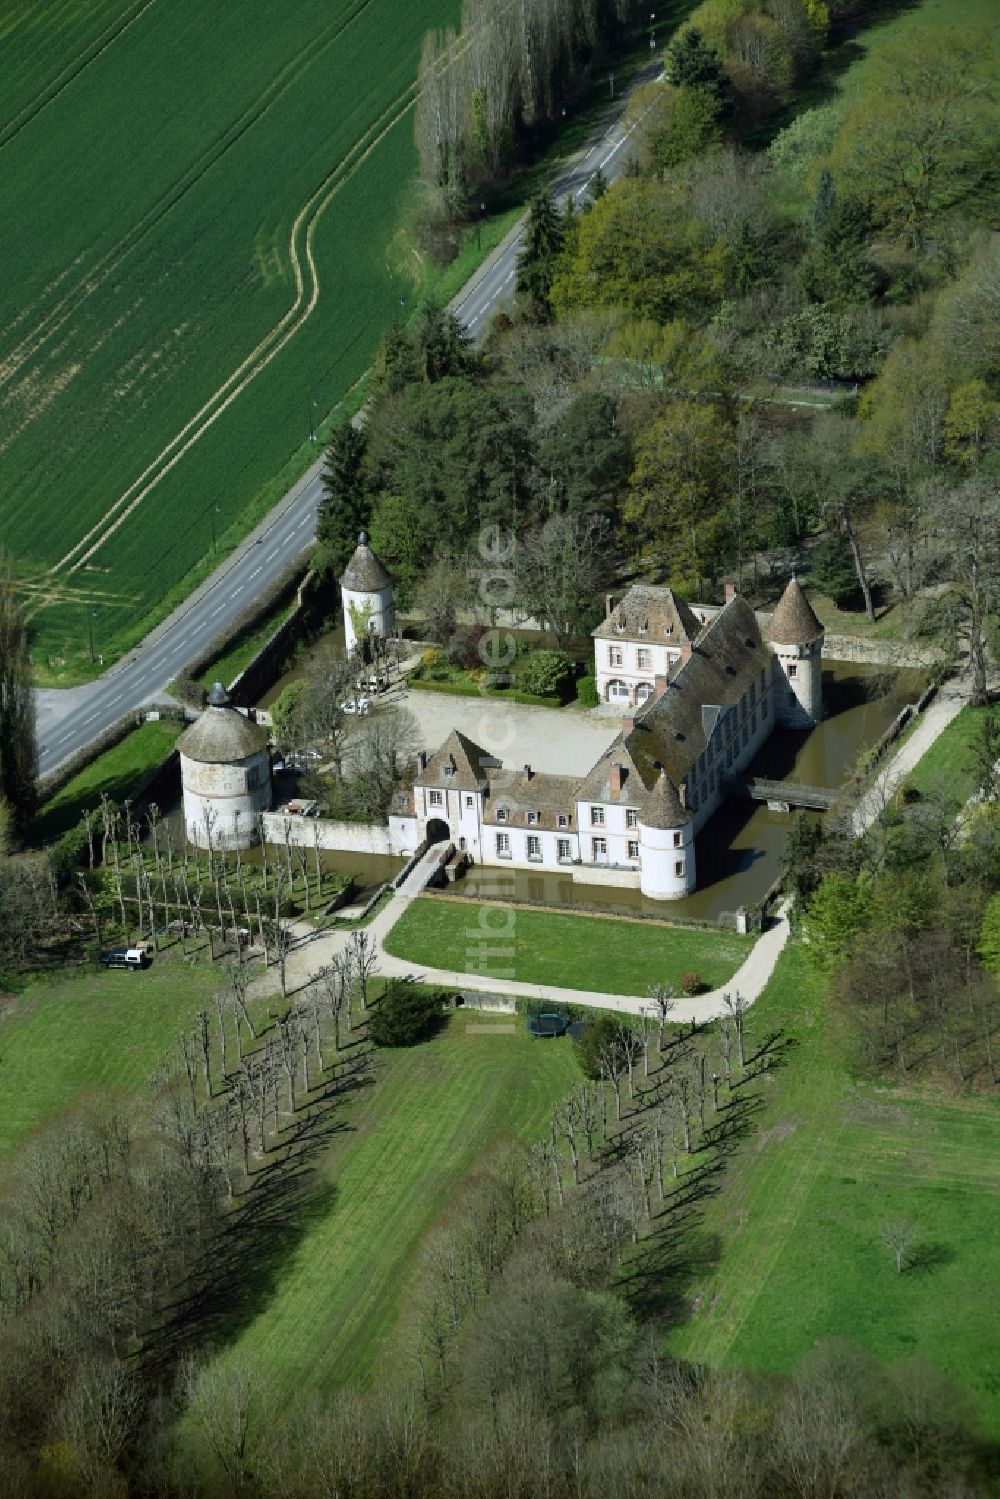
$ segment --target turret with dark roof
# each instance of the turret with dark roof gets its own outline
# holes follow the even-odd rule
[[[665,771],[661,771],[657,781],[647,799],[645,807],[641,814],[641,822],[646,827],[664,830],[679,828],[689,821],[694,813],[682,803],[677,787],[667,776]]]
[[[358,545],[339,581],[342,587],[355,592],[375,592],[392,586],[393,579],[369,544],[368,532],[363,531],[359,534]]]
[[[767,634],[770,641],[777,645],[806,645],[824,636],[825,630],[808,601],[797,579],[793,576],[786,587],[771,619]]]

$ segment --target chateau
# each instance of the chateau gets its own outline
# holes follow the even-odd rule
[[[413,848],[424,838],[448,838],[480,865],[549,870],[571,868],[574,881],[635,886],[647,897],[664,900],[682,898],[697,886],[694,837],[725,797],[727,781],[743,772],[775,726],[806,727],[822,717],[822,627],[794,577],[778,603],[765,641],[752,608],[728,585],[725,605],[704,622],[668,588],[634,587],[595,631],[595,676],[604,700],[629,706],[620,734],[583,779],[508,769],[455,729],[431,758],[422,757],[412,789],[401,797],[389,825],[400,845]]]
[[[822,627],[795,578],[786,587],[763,638],[755,613],[730,584],[721,609],[692,608],[666,587],[633,586],[594,631],[594,676],[603,702],[623,708],[622,730],[583,779],[509,768],[454,728],[434,755],[420,754],[412,786],[399,792],[386,829],[324,824],[323,845],[372,852],[413,853],[425,840],[450,842],[481,866],[570,872],[576,882],[629,886],[658,901],[682,898],[697,887],[694,838],[776,726],[808,727],[822,718]],[[221,688],[216,688],[202,717],[179,741],[188,833],[197,844],[214,835],[221,843],[251,842],[259,812],[270,804],[270,784],[264,735],[231,708]],[[392,580],[363,535],[341,581],[348,643],[356,645],[363,633],[387,634],[392,622]]]

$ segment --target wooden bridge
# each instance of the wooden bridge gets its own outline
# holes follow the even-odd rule
[[[832,806],[837,794],[835,790],[787,781],[776,781],[758,777],[736,777],[727,782],[730,793],[784,808],[797,807],[825,811]]]

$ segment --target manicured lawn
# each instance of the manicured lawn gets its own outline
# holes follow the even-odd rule
[[[256,1361],[281,1392],[299,1395],[305,1387],[338,1384],[365,1376],[379,1357],[398,1346],[394,1331],[413,1284],[417,1251],[428,1230],[447,1213],[449,1202],[486,1149],[506,1136],[530,1141],[542,1134],[553,1104],[581,1077],[570,1042],[531,1039],[516,1017],[457,1012],[434,1039],[417,1047],[378,1053],[375,1084],[344,1110],[348,1130],[329,1151],[322,1176],[332,1189],[329,1206],[313,1220],[281,1269],[266,1307],[235,1341],[234,1352]],[[514,1033],[470,1034],[469,1025],[500,1025],[514,1021]]]
[[[139,782],[165,758],[181,733],[183,725],[173,720],[145,721],[119,743],[96,758],[41,808],[31,827],[31,842],[39,844],[48,843],[79,822],[84,810],[99,807],[102,792],[119,804],[135,789]]]
[[[972,747],[979,736],[984,715],[998,712],[997,708],[981,708],[965,707],[945,729],[918,762],[908,778],[908,782],[924,793],[943,785],[964,802],[973,794],[975,787],[972,766]]]
[[[0,1020],[0,1157],[35,1127],[96,1087],[132,1094],[141,1087],[200,1009],[209,1008],[212,994],[225,983],[225,973],[202,957],[195,964],[162,955],[145,972],[105,971],[95,967],[37,979],[12,1001]]]
[[[691,1320],[673,1335],[670,1346],[680,1355],[717,1364],[788,1370],[815,1342],[834,1337],[852,1340],[886,1362],[921,1356],[971,1392],[992,1435],[1000,1435],[1000,1384],[995,1377],[1000,1315],[992,1289],[1000,1275],[1000,1102],[991,1097],[951,1097],[859,1082],[846,1069],[826,1015],[823,982],[805,962],[802,947],[791,945],[749,1018],[752,1036],[783,1027],[796,1041],[785,1068],[775,1074],[756,1138],[728,1171],[725,1191],[706,1213],[706,1231],[720,1235],[721,1258],[691,1290]],[[924,1264],[899,1275],[879,1237],[882,1224],[898,1216],[916,1225]]]
[[[682,973],[697,972],[711,989],[726,982],[751,951],[751,939],[720,931],[662,927],[650,923],[551,913],[504,905],[492,907],[464,901],[423,897],[413,902],[390,933],[386,945],[388,952],[422,965],[521,981],[621,994],[645,995],[652,983],[677,982]]]

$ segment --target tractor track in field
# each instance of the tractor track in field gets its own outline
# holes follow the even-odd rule
[[[296,215],[289,237],[289,258],[295,280],[296,296],[291,307],[154,460],[98,521],[51,570],[52,585],[48,593],[39,585],[36,600],[28,612],[29,618],[55,600],[61,589],[53,574],[68,566],[70,575],[81,569],[201,437],[298,332],[314,311],[320,296],[320,282],[313,251],[313,235],[327,207],[404,115],[412,108],[418,94],[415,82],[402,91],[326,175]]]
[[[8,383],[116,271],[162,221],[247,132],[260,121],[295,81],[369,9],[376,0],[358,0],[351,11],[336,22],[332,30],[325,29],[309,40],[266,84],[239,116],[222,129],[119,240],[102,255],[73,286],[65,290],[56,301],[10,351],[0,356],[0,384]]]
[[[327,207],[382,141],[414,105],[420,93],[416,79],[392,101],[322,178],[294,219],[289,237],[288,253],[297,291],[292,305],[172,439],[86,533],[49,571],[50,586],[47,594],[39,588],[36,601],[27,612],[28,619],[59,599],[65,585],[57,575],[65,568],[70,576],[86,565],[155,488],[306,323],[318,304],[321,287],[313,251],[313,235]],[[327,46],[361,15],[374,0],[362,0],[360,5],[329,39]],[[459,48],[460,53],[470,46],[468,38]],[[297,239],[304,234],[301,256]]]
[[[91,65],[155,4],[157,0],[133,0],[130,4],[84,48],[84,52],[90,54],[75,58],[40,90],[9,120],[0,126],[0,152]]]

